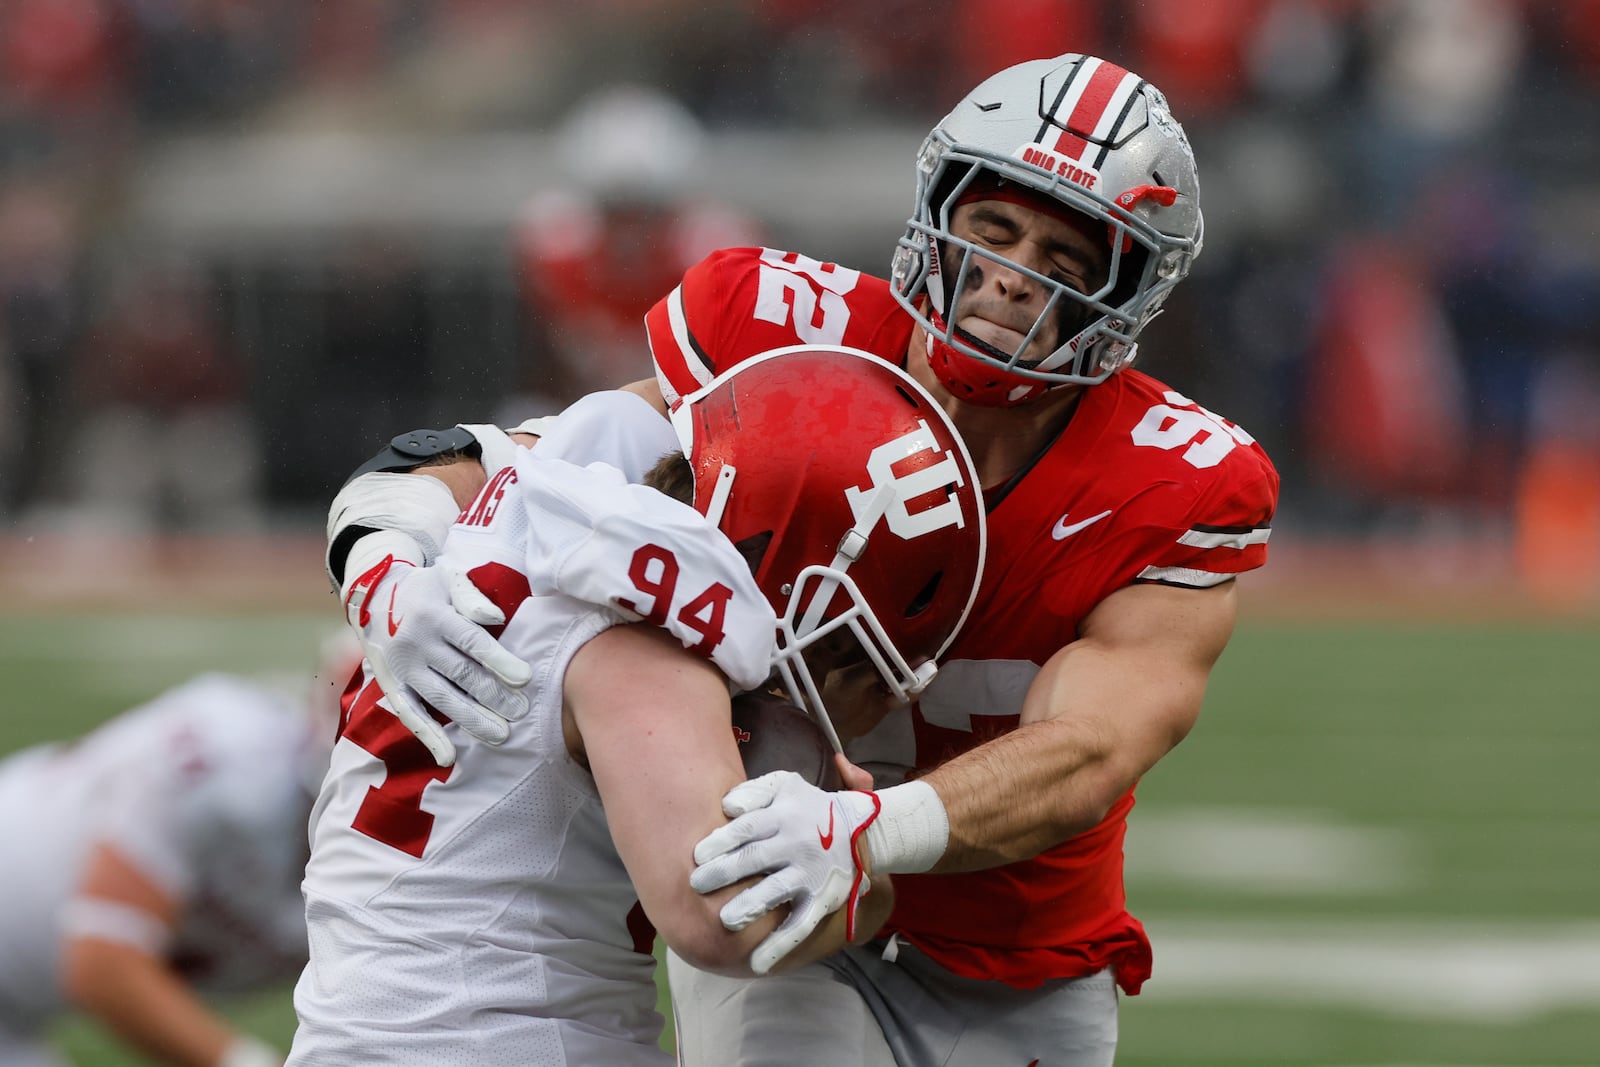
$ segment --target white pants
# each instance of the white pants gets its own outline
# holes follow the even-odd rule
[[[885,941],[849,949],[827,960],[780,975],[751,980],[731,979],[698,971],[667,953],[681,1067],[927,1067],[992,1067],[997,1064],[1025,1065],[1035,1060],[1053,1067],[1112,1067],[1117,1040],[1117,989],[1109,969],[1083,978],[1056,980],[1028,990],[953,975],[898,938],[887,953]]]

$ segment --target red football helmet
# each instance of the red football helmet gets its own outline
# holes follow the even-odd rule
[[[799,653],[847,626],[899,700],[917,695],[934,676],[936,659],[949,646],[975,599],[987,538],[979,481],[963,441],[935,401],[906,372],[868,353],[836,346],[799,345],[764,353],[725,372],[682,400],[672,419],[694,473],[695,503],[751,561],[755,577],[779,617],[777,668],[793,698],[828,724],[818,690]]]

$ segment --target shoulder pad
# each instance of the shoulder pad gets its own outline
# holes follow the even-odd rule
[[[397,435],[380,451],[352,473],[347,482],[362,474],[371,472],[402,473],[413,470],[437,456],[458,453],[476,459],[481,456],[481,446],[473,433],[459,425],[445,429],[420,429]]]

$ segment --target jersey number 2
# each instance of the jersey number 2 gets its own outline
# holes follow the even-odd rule
[[[843,341],[851,311],[842,296],[856,288],[860,275],[858,271],[796,254],[763,249],[754,317],[778,325],[791,324],[796,336],[805,343],[835,345]]]

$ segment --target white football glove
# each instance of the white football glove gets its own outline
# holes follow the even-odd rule
[[[751,953],[751,968],[758,976],[766,973],[808,937],[825,918],[843,905],[846,909],[846,938],[854,940],[856,911],[870,884],[861,864],[858,840],[877,817],[881,806],[875,794],[866,792],[826,792],[793,772],[780,770],[738,784],[724,796],[722,807],[731,822],[711,832],[696,845],[690,883],[697,892],[708,893],[755,875],[766,876],[728,901],[719,912],[724,927],[736,932],[785,902],[791,905],[790,915]]]
[[[456,749],[423,702],[473,736],[495,746],[509,737],[509,723],[526,715],[529,700],[520,690],[531,678],[531,667],[499,644],[482,627],[503,624],[506,616],[464,574],[439,564],[422,568],[389,554],[352,581],[345,599],[346,614],[393,712],[428,749],[440,766],[452,766]]]

